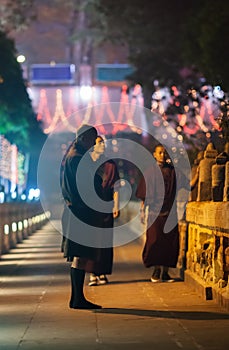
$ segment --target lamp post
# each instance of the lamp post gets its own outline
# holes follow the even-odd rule
[[[23,77],[26,80],[28,80],[28,71],[26,63],[25,65],[26,57],[23,55],[21,54],[17,56],[17,62],[20,63],[21,67],[22,67]]]

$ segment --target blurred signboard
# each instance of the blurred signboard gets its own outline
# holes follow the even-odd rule
[[[67,84],[73,84],[75,81],[75,65],[73,64],[32,64],[30,67],[30,82],[35,85],[40,85],[40,84],[44,85]]]
[[[95,78],[96,82],[101,82],[105,83],[108,82],[118,82],[122,83],[128,80],[128,76],[132,74],[134,72],[134,68],[131,65],[127,64],[96,64],[95,67]]]

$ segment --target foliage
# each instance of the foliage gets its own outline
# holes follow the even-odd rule
[[[35,18],[34,0],[1,0],[0,5],[0,31],[7,33],[11,32],[13,30],[18,31],[22,29],[27,27],[31,20]]]
[[[187,14],[188,4],[183,1],[178,1],[172,2],[163,0],[159,2],[155,0],[151,1],[145,0],[141,2],[128,0],[124,3],[120,1],[113,2],[109,0],[107,1],[100,1],[100,10],[103,11],[108,23],[107,27],[110,33],[110,39],[116,40],[120,38],[127,41],[130,49],[130,60],[137,69],[135,76],[140,83],[152,89],[153,85],[153,80],[157,79],[164,83],[172,82],[177,83],[180,81],[179,70],[182,66],[182,56],[179,54],[182,49],[183,22]],[[111,7],[108,11],[108,6]]]
[[[229,142],[229,102],[228,100],[225,100],[221,101],[221,113],[219,119],[219,124],[222,129],[222,134],[225,141],[225,142]]]
[[[205,77],[212,85],[216,85],[220,84],[226,91],[229,91],[229,71],[226,57],[229,57],[229,32],[228,28],[229,12],[229,2],[222,0],[217,1],[211,0],[193,1],[197,4],[192,9],[192,13],[186,26],[184,49],[185,57],[187,62],[193,62],[199,69],[203,73]]]
[[[36,121],[35,117],[22,75],[22,71],[20,66],[16,59],[16,53],[13,40],[8,38],[5,33],[0,32],[0,93],[0,133],[4,134],[8,139],[10,141],[17,144],[22,149],[28,149],[32,137],[30,136],[32,131],[37,128],[38,130],[40,129]]]
[[[181,0],[169,1],[171,0],[144,0],[140,2],[136,0],[117,1],[107,0],[99,0],[96,8],[103,14],[106,21],[107,39],[127,42],[130,49],[130,60],[136,68],[133,80],[152,90],[152,81],[157,78],[162,84],[180,84],[188,79],[191,85],[199,79],[199,72],[207,78],[211,84],[222,83],[223,87],[228,89],[229,83],[229,70],[225,59],[228,55],[228,24],[229,4],[223,0],[216,2],[212,0],[194,0],[190,2]],[[191,68],[189,76],[181,76],[181,69],[186,66]]]
[[[93,58],[93,49],[103,41],[106,36],[105,23],[103,14],[96,10],[96,7],[98,0],[66,0],[63,4],[63,0],[52,0],[52,6],[56,6],[65,7],[69,13],[69,17],[67,29],[69,38],[70,56],[70,60],[78,65],[87,60],[88,63],[92,62]]]

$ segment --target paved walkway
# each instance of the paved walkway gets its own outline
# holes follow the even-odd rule
[[[192,350],[225,350],[229,348],[229,314],[212,301],[206,301],[202,299],[183,282],[178,279],[175,283],[164,283],[154,284],[149,281],[151,271],[143,267],[141,260],[142,240],[137,240],[125,246],[115,249],[114,270],[108,285],[92,287],[86,286],[85,293],[89,300],[103,305],[103,309],[95,311],[85,310],[73,310],[68,308],[70,291],[69,266],[62,257],[60,249],[61,236],[50,223],[43,228],[35,233],[8,254],[3,256],[0,262],[0,350],[7,350],[74,350],[117,350],[140,350],[173,350],[177,349]]]

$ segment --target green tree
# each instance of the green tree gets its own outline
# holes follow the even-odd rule
[[[1,0],[0,5],[0,31],[4,32],[7,34],[13,31],[19,31],[27,27],[31,20],[35,18],[36,14],[35,13],[34,0]]]
[[[21,67],[16,58],[17,53],[14,42],[9,36],[13,31],[19,31],[27,27],[31,20],[35,18],[35,13],[34,0],[2,0],[0,4],[0,85],[0,132],[6,136],[8,140],[14,143],[23,151],[31,150],[31,146],[34,141],[34,134],[37,138],[35,143],[43,142],[44,136],[40,125],[36,120],[29,95],[28,95]]]
[[[150,101],[155,79],[159,81],[160,85],[181,84],[182,78],[180,71],[184,64],[182,53],[183,34],[184,32],[183,28],[188,16],[191,6],[189,2],[178,0],[172,2],[168,0],[143,0],[140,2],[136,0],[126,0],[125,2],[118,0],[114,2],[110,0],[100,0],[97,9],[104,15],[105,21],[104,29],[106,32],[106,38],[111,41],[118,41],[127,43],[129,50],[129,61],[135,67],[135,71],[131,78],[134,83],[139,82],[143,87],[146,107],[150,107]]]
[[[108,40],[117,40],[127,42],[129,46],[130,54],[129,60],[137,68],[133,79],[141,83],[147,88],[152,89],[152,80],[157,79],[166,84],[181,84],[184,79],[180,73],[182,68],[187,67],[192,67],[192,73],[190,76],[192,80],[199,77],[196,73],[200,72],[212,83],[221,82],[223,86],[228,87],[228,69],[225,57],[228,57],[228,10],[229,4],[223,0],[216,2],[212,0],[195,0],[191,1],[176,0],[172,2],[169,0],[143,0],[140,2],[136,0],[127,0],[124,2],[120,0],[99,0],[97,9],[104,15],[105,21],[104,30],[106,30],[106,36]]]
[[[69,0],[65,3],[69,8],[72,15],[71,20],[69,27],[69,41],[71,49],[71,61],[75,63],[79,67],[82,62],[86,59],[88,63],[92,63],[93,57],[93,49],[96,44],[97,38],[99,37],[98,32],[98,25],[94,26],[93,23],[98,18],[98,12],[95,11],[94,6],[95,1],[91,0],[78,0],[77,2],[73,0]]]
[[[198,1],[194,1],[191,13],[185,29],[184,54],[187,64],[193,63],[203,74],[210,83],[214,85],[219,84],[227,91],[229,91],[229,71],[227,59],[229,56],[229,31],[228,27],[229,15],[229,2],[222,0],[217,1],[211,0],[202,0]]]
[[[21,66],[19,64],[16,59],[16,52],[13,40],[8,38],[5,33],[0,32],[0,53],[1,51],[0,60],[0,133],[5,135],[8,139],[10,141],[16,144],[21,150],[27,150],[30,146],[33,138],[33,134],[36,130],[42,137],[42,133],[39,125],[36,121],[30,98],[29,98],[23,78]]]

